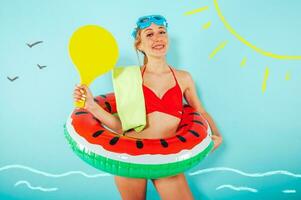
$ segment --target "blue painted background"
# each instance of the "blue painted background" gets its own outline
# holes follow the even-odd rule
[[[167,17],[169,24],[170,48],[168,56],[169,63],[177,68],[189,71],[194,78],[199,96],[205,108],[212,116],[224,138],[224,143],[200,164],[186,173],[189,184],[196,199],[208,200],[275,199],[301,199],[301,163],[300,159],[301,141],[300,105],[301,91],[301,60],[281,60],[263,56],[242,43],[228,32],[216,13],[213,0],[195,1],[189,0],[163,1],[124,1],[120,0],[104,1],[89,0],[85,1],[11,1],[5,0],[0,3],[0,134],[0,199],[8,200],[17,199],[27,200],[44,199],[50,200],[83,199],[121,199],[111,176],[90,177],[85,175],[104,174],[83,162],[71,151],[63,135],[63,125],[68,115],[73,109],[72,94],[74,85],[79,82],[79,77],[68,55],[68,42],[73,31],[82,25],[97,24],[107,28],[117,38],[120,54],[118,65],[130,65],[138,63],[130,34],[137,18],[142,15],[158,13]],[[301,2],[297,0],[281,1],[264,0],[260,1],[220,0],[219,5],[225,17],[238,33],[257,46],[275,53],[289,55],[301,55],[301,12]],[[92,84],[91,89],[94,95],[112,92],[111,74],[107,73]],[[147,199],[160,199],[150,181],[147,193]],[[210,60],[210,54],[222,41],[228,41],[227,45]],[[261,91],[266,66],[270,69],[266,91]],[[208,5],[208,10],[185,17],[184,13]],[[32,188],[37,186],[54,190],[46,192]],[[44,41],[31,49],[25,44]],[[205,30],[201,27],[210,20],[211,28]],[[247,60],[246,65],[241,68],[240,63],[245,56]],[[30,185],[23,184],[17,185],[18,181],[27,181]],[[287,72],[291,74],[290,80],[284,79]],[[20,77],[14,81],[10,81],[7,77]],[[37,64],[48,66],[42,69],[37,68]]]

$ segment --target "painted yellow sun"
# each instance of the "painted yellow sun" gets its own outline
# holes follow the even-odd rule
[[[251,49],[257,53],[263,56],[269,57],[274,59],[289,60],[301,60],[301,55],[288,55],[278,54],[268,50],[266,50],[262,48],[257,46],[253,43],[249,41],[237,32],[230,24],[226,19],[221,10],[219,5],[218,0],[213,0],[214,6],[214,8],[220,20],[228,32],[236,39],[244,45]],[[211,59],[228,44],[228,41],[223,41],[210,53],[209,58],[210,59]],[[263,94],[266,91],[267,83],[268,78],[270,69],[266,67],[264,72],[262,86],[262,90]],[[191,15],[208,10],[210,6],[203,6],[205,7],[198,8],[184,13],[184,16],[188,16]],[[246,65],[247,59],[248,58],[244,57],[240,64],[241,69],[242,68]],[[202,26],[203,29],[207,29],[211,26],[211,22],[209,21]],[[285,80],[290,80],[291,78],[291,74],[288,70],[285,75]]]

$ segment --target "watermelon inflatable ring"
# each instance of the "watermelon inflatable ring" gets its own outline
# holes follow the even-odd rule
[[[105,126],[96,118],[92,114],[81,108],[75,109],[70,115],[64,126],[65,130],[65,136],[74,152],[82,159],[94,167],[101,170],[115,175],[128,177],[152,179],[165,177],[175,175],[183,172],[191,168],[196,165],[209,154],[213,147],[213,142],[211,139],[211,130],[206,120],[190,106],[187,104],[183,106],[183,115],[177,130],[173,137],[158,139],[139,139],[116,133]],[[105,95],[101,95],[94,98],[97,103],[107,111],[113,114],[116,113],[116,103],[114,93],[110,93]]]

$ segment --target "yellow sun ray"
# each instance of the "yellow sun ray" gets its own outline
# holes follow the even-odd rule
[[[244,67],[246,63],[247,59],[245,56],[241,62],[240,67]]]
[[[289,71],[287,71],[285,75],[285,80],[291,80],[291,72]]]
[[[265,56],[277,59],[281,59],[296,60],[301,60],[301,55],[292,56],[290,55],[283,55],[277,54],[270,52],[264,50],[256,46],[245,39],[234,30],[231,26],[226,20],[221,11],[218,4],[218,0],[214,0],[214,2],[215,8],[220,19],[228,31],[233,35],[241,42],[255,51]]]
[[[228,41],[223,41],[225,42],[220,43],[212,52],[209,56],[210,59],[214,57],[216,54],[217,53],[227,45]]]
[[[189,11],[184,13],[184,16],[192,15],[193,14],[207,10],[209,7],[210,6],[205,6],[197,9],[193,9],[195,10]]]
[[[264,93],[266,91],[267,81],[269,74],[269,69],[270,68],[266,67],[264,75],[264,77],[262,85],[262,92]]]
[[[202,26],[203,29],[207,29],[211,26],[211,22],[210,21],[206,23]]]

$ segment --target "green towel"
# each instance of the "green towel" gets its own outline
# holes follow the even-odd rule
[[[139,132],[143,130],[146,124],[146,115],[144,98],[142,86],[142,78],[140,68],[139,66],[128,66],[126,67],[117,67],[113,68],[112,76],[114,92],[115,94],[117,111],[122,124],[122,128],[123,132],[133,129],[137,132]]]

